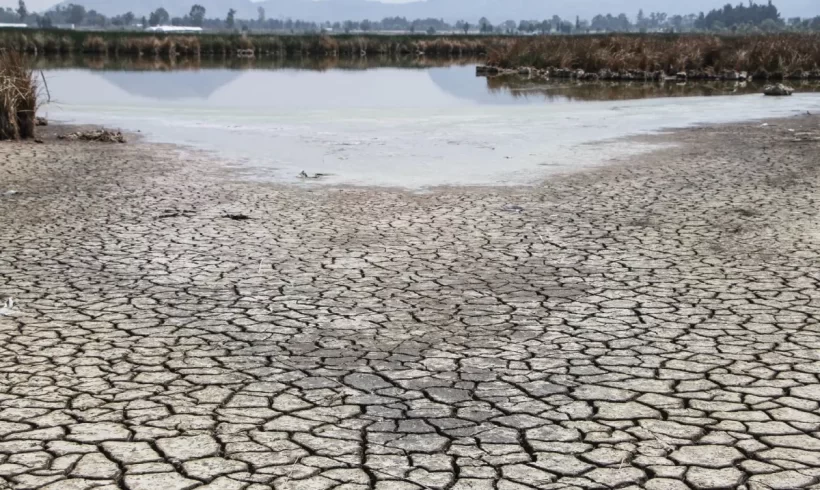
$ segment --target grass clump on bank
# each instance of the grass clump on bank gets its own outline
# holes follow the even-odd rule
[[[488,65],[506,69],[529,67],[540,69],[582,70],[586,72],[639,70],[644,72],[689,73],[700,74],[705,78],[727,71],[746,72],[758,78],[803,78],[820,76],[820,34],[776,34],[768,35],[728,36],[706,35],[618,35],[584,36],[544,36],[511,40],[492,49],[488,57]]]
[[[22,55],[14,52],[2,51],[0,55],[0,140],[13,140],[33,138],[35,130],[35,120],[37,105],[37,84],[31,69]]]

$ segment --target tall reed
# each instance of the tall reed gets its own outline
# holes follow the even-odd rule
[[[37,106],[37,83],[32,70],[22,54],[8,51],[1,51],[0,56],[0,140],[16,140],[34,137],[35,127],[35,118]]]
[[[675,72],[697,70],[717,73],[728,70],[743,71],[760,74],[784,75],[820,69],[820,34],[777,34],[771,35],[720,36],[716,35],[612,35],[590,36],[543,36],[511,40],[492,49],[488,57],[488,64],[502,68],[532,67],[541,69],[554,68],[596,72],[600,70],[634,70]]]

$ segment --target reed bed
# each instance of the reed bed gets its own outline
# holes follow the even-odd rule
[[[37,105],[37,83],[32,71],[23,55],[19,53],[3,50],[0,54],[0,140],[16,140],[34,137],[35,129],[35,120]]]
[[[363,70],[381,67],[420,69],[439,67],[474,65],[484,61],[483,59],[466,56],[450,57],[420,57],[412,55],[392,56],[393,55],[320,57],[302,56],[293,57],[265,56],[250,58],[226,57],[218,55],[209,55],[194,57],[150,57],[69,54],[37,56],[33,61],[35,69],[52,70],[73,69],[144,71],[200,70],[215,69],[293,69],[318,71],[335,70]]]
[[[784,34],[723,36],[707,34],[668,35],[664,34],[631,34],[519,37],[510,36],[344,35],[228,35],[224,34],[180,35],[157,35],[153,33],[110,31],[95,33],[54,30],[0,30],[0,49],[18,52],[52,55],[78,54],[144,56],[169,58],[207,56],[235,57],[238,52],[244,55],[318,58],[381,56],[482,57],[491,66],[506,69],[529,67],[540,69],[583,70],[591,73],[603,70],[657,72],[698,72],[704,75],[729,70],[754,74],[756,78],[801,77],[810,72],[820,77],[820,34]]]
[[[706,35],[618,35],[596,36],[544,36],[533,38],[520,38],[501,44],[490,51],[487,65],[509,69],[521,68],[583,70],[587,72],[630,70],[652,71],[717,73],[728,71],[744,71],[762,78],[795,75],[800,78],[807,72],[820,71],[820,34],[777,34],[773,35],[728,36]]]
[[[305,56],[322,57],[345,56],[422,54],[432,56],[485,56],[491,48],[498,47],[507,38],[500,36],[449,36],[435,37],[420,35],[394,36],[372,35],[239,35],[205,34],[196,36],[184,35],[157,35],[153,33],[129,32],[107,32],[91,33],[75,31],[47,30],[0,30],[0,48],[18,52],[47,55],[73,53],[101,55],[186,56],[211,55],[233,55],[238,51],[252,51],[258,55]]]

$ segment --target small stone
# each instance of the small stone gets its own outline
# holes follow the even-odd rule
[[[788,96],[793,95],[794,89],[781,83],[765,86],[763,91],[764,95],[769,96]]]

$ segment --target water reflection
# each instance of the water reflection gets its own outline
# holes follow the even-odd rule
[[[668,82],[579,81],[559,80],[546,81],[515,76],[475,77],[473,67],[479,60],[467,57],[450,59],[409,56],[391,56],[336,58],[295,58],[267,57],[256,59],[217,56],[196,58],[58,56],[37,58],[35,68],[45,70],[88,70],[102,73],[104,77],[130,94],[168,100],[188,97],[207,98],[220,88],[236,80],[241,72],[264,71],[299,71],[322,72],[398,69],[423,70],[440,90],[454,98],[480,104],[494,104],[513,105],[581,101],[609,101],[652,98],[738,95],[760,93],[765,84],[760,82],[722,82],[718,81]],[[820,81],[789,81],[798,92],[820,92]],[[175,72],[173,77],[160,77],[164,90],[156,90],[152,78],[131,75],[145,72]],[[324,78],[323,82],[333,82],[332,78]],[[403,88],[399,80],[396,87]]]
[[[578,101],[607,101],[654,98],[739,95],[762,93],[765,82],[692,81],[688,82],[651,82],[637,81],[633,82],[613,81],[570,81],[566,80],[548,81],[527,79],[520,77],[487,77],[487,89],[492,93],[514,98],[535,101],[573,100]],[[799,92],[820,92],[820,81],[788,81],[789,85],[793,87]]]

